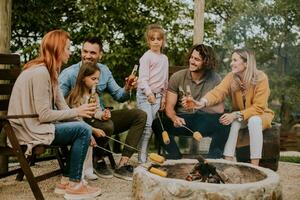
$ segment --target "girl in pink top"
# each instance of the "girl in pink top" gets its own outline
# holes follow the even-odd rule
[[[165,94],[167,89],[168,79],[168,70],[169,64],[167,56],[161,52],[165,44],[166,37],[163,28],[159,25],[153,24],[148,26],[145,35],[146,39],[149,49],[140,59],[139,77],[138,82],[137,96],[137,100],[138,108],[146,112],[147,114],[147,120],[143,135],[140,141],[139,146],[139,154],[138,158],[140,163],[144,163],[147,161],[148,149],[149,140],[150,140],[152,132],[151,126],[156,113],[159,109],[163,110],[165,105]]]

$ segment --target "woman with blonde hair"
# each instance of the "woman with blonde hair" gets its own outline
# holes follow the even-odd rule
[[[77,108],[70,109],[67,105],[60,90],[58,80],[58,74],[62,65],[68,62],[70,54],[70,37],[68,33],[62,30],[54,30],[47,33],[43,38],[41,42],[39,56],[26,64],[22,72],[16,81],[11,96],[8,111],[8,115],[38,114],[38,118],[16,119],[11,119],[10,122],[21,145],[27,145],[26,155],[30,155],[33,147],[40,144],[51,145],[71,145],[70,153],[70,157],[67,165],[69,169],[63,174],[69,179],[64,179],[57,185],[56,190],[65,193],[65,199],[75,199],[90,198],[98,196],[101,192],[100,188],[95,187],[91,187],[81,181],[83,165],[91,137],[92,129],[88,124],[78,121],[60,122],[81,117],[85,117],[89,118],[93,115],[96,108],[96,104],[85,104]]]
[[[254,52],[247,49],[235,49],[231,56],[231,63],[232,71],[226,75],[222,82],[198,101],[193,100],[194,104],[191,106],[198,109],[208,106],[214,105],[223,101],[226,96],[230,96],[232,103],[232,112],[223,114],[220,118],[220,123],[227,125],[232,124],[227,142],[225,146],[224,153],[225,159],[229,160],[233,160],[239,131],[240,127],[248,126],[250,139],[250,154],[251,164],[258,165],[261,158],[263,141],[262,131],[265,129],[270,127],[275,114],[268,107],[268,100],[270,93],[268,78],[266,74],[256,68],[256,61]],[[183,106],[187,107],[186,98],[183,101]]]

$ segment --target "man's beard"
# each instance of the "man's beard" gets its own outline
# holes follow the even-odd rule
[[[85,64],[96,64],[97,62],[98,61],[88,60],[82,60],[82,63]]]
[[[195,73],[200,72],[204,71],[204,68],[199,66],[195,67],[196,66],[192,66],[192,71],[190,66],[189,68],[191,72],[197,72]]]

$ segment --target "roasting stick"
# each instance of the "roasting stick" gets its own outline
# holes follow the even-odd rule
[[[127,144],[115,139],[112,137],[106,135],[104,136],[112,140],[121,144],[130,148],[139,152],[140,150],[137,149]]]
[[[191,129],[184,125],[181,126],[183,127],[189,131],[193,134],[193,138],[199,142],[203,137],[202,136],[200,132],[198,131],[193,132]]]
[[[150,172],[154,174],[158,175],[162,177],[166,177],[167,176],[167,172],[164,171],[154,167],[153,166],[147,167],[143,165],[139,165],[145,168]],[[154,153],[151,153],[149,156],[149,158],[153,161],[158,163],[162,163],[164,162],[164,158],[163,157],[158,155]],[[103,147],[96,145],[95,147],[99,148],[103,150],[112,154],[116,154],[115,153]],[[163,160],[161,159],[162,157],[163,159]]]
[[[163,130],[162,135],[163,142],[166,144],[169,144],[170,143],[170,139],[168,134],[167,131],[166,132],[162,123],[162,121],[160,117],[159,113],[158,113],[156,114],[161,126],[162,130]]]
[[[159,155],[155,153],[151,153],[147,156],[153,161],[158,163],[162,163],[166,160],[165,159],[164,157]],[[106,135],[104,136],[110,139],[126,146],[139,152],[141,151],[137,149],[118,140],[115,139],[109,136]],[[102,148],[104,147],[100,147],[98,148]]]

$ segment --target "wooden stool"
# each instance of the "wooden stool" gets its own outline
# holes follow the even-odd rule
[[[266,168],[269,168],[275,171],[278,169],[278,163],[280,155],[280,124],[276,123],[272,123],[272,127],[263,131],[263,141],[262,158],[260,159],[260,163],[259,165]],[[242,162],[250,162],[250,147],[248,128],[245,128],[240,130],[237,143],[236,151],[236,155],[237,161]]]

